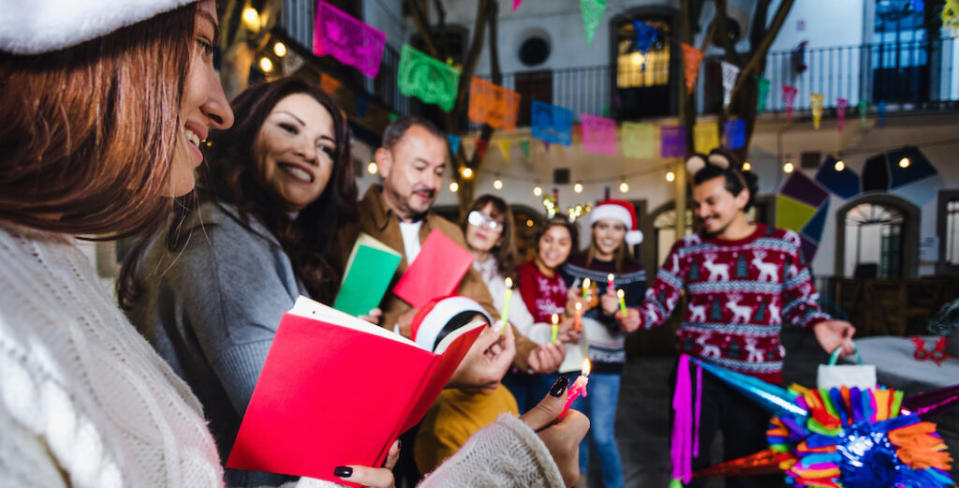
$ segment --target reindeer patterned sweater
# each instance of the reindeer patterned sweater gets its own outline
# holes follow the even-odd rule
[[[809,327],[830,317],[819,309],[816,293],[809,270],[802,256],[798,234],[755,223],[757,229],[745,239],[733,241],[696,235],[688,236],[675,243],[639,308],[643,326],[648,329],[662,324],[670,315],[683,293],[687,294],[688,304],[677,332],[680,352],[704,359],[730,369],[757,377],[771,383],[781,383],[784,352],[779,335],[783,323]]]

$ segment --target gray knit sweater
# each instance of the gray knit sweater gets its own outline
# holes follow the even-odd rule
[[[202,403],[222,459],[227,458],[283,312],[291,309],[297,296],[306,292],[297,282],[289,259],[274,236],[258,220],[251,218],[249,225],[243,225],[234,206],[207,202],[191,215],[186,224],[194,232],[182,252],[174,254],[167,249],[165,231],[152,242],[140,267],[141,274],[137,277],[144,289],[127,316],[159,353],[190,386]],[[232,486],[274,485],[281,480],[275,476],[227,469],[227,482]]]

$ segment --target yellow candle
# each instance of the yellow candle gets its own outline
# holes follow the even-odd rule
[[[552,324],[551,331],[551,343],[556,345],[558,338],[558,325],[559,319],[558,314],[553,313],[551,317]]]
[[[586,277],[583,281],[582,296],[584,300],[588,300],[590,291],[591,283],[590,279]]]
[[[617,291],[617,296],[619,300],[620,310],[624,318],[627,315],[626,308],[624,297],[625,295],[624,290],[620,289],[618,290]]]
[[[506,277],[504,282],[505,286],[505,290],[503,303],[500,320],[502,325],[502,329],[500,330],[505,330],[506,323],[508,322],[508,312],[509,310],[511,297],[513,292],[512,287],[513,283],[511,277]]]
[[[574,318],[574,330],[578,332],[581,330],[582,302],[576,302],[575,306],[576,312]]]

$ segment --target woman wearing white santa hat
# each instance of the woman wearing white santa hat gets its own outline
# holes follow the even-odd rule
[[[199,146],[211,128],[226,129],[234,120],[211,61],[218,29],[213,1],[163,0],[0,0],[0,103],[6,119],[0,126],[0,296],[0,476],[1,486],[119,487],[124,486],[221,487],[224,474],[197,398],[140,336],[108,295],[72,235],[120,236],[140,233],[165,220],[175,198],[194,189],[193,171],[203,160]],[[501,419],[472,438],[468,446],[442,466],[425,482],[426,486],[481,486],[493,477],[513,486],[561,486],[578,473],[575,466],[557,466],[549,452],[575,452],[565,439],[585,430],[586,419],[568,419],[537,434],[533,431],[551,422],[564,403],[565,393],[545,400],[536,415]],[[388,487],[394,481],[388,469],[343,465],[335,475],[359,484]],[[509,452],[516,470],[505,474],[492,467],[503,452]],[[334,486],[328,481],[301,478],[298,486]]]

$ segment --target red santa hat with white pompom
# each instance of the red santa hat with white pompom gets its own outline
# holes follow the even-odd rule
[[[630,202],[617,199],[608,199],[596,205],[590,213],[590,226],[602,219],[614,219],[623,223],[627,230],[625,241],[630,245],[637,245],[641,243],[643,239],[643,234],[638,228],[638,222],[634,207]]]

